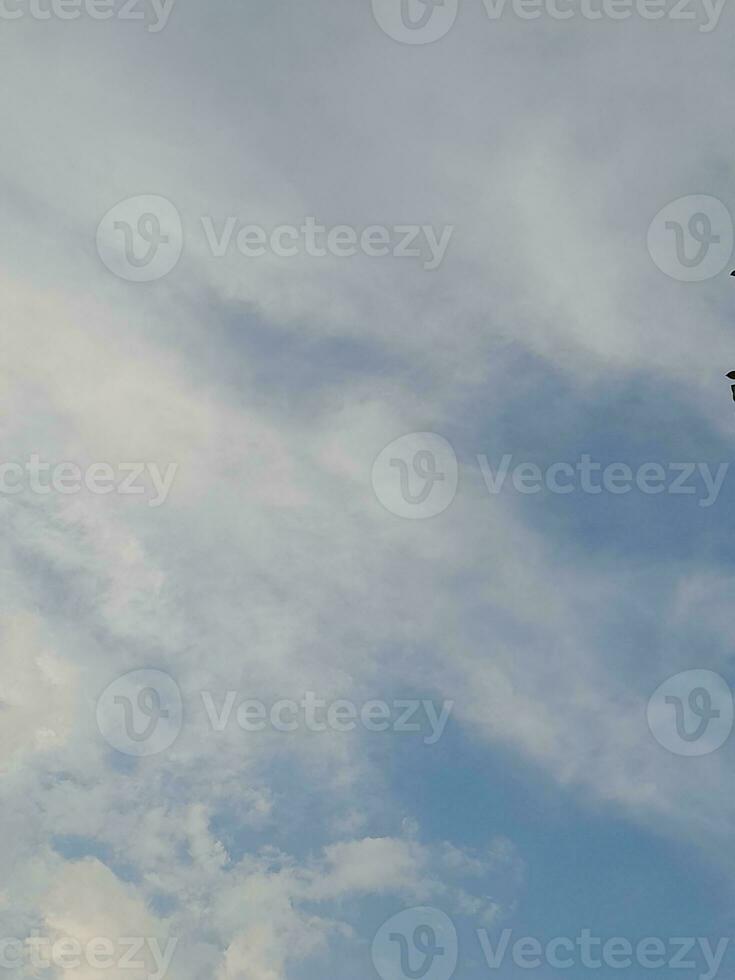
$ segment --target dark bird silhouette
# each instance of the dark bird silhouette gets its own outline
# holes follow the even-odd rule
[[[735,380],[735,371],[730,371],[726,376],[728,379]],[[735,400],[735,383],[731,387],[734,402]],[[731,276],[735,276],[735,269],[730,274]]]

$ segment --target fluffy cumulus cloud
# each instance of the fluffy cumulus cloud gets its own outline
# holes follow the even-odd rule
[[[72,667],[60,657],[55,656],[51,648],[45,648],[38,632],[38,625],[30,613],[9,616],[3,625],[4,660],[7,668],[7,679],[3,686],[3,699],[0,717],[3,772],[9,772],[35,753],[40,753],[64,742],[73,726],[74,710],[75,673]]]
[[[30,3],[0,21],[1,124],[8,141],[0,163],[3,208],[0,391],[3,479],[0,497],[0,939],[18,940],[17,976],[262,980],[371,974],[370,942],[383,921],[403,908],[433,906],[468,927],[528,926],[538,907],[573,917],[577,892],[608,909],[597,867],[558,870],[554,834],[588,845],[614,825],[623,851],[646,845],[697,863],[701,893],[711,894],[733,826],[731,740],[693,759],[649,731],[646,702],[666,677],[697,667],[731,678],[729,473],[710,507],[694,494],[489,492],[478,456],[548,465],[590,454],[599,461],[721,464],[730,458],[732,422],[722,375],[730,367],[732,293],[726,272],[695,283],[664,275],[646,249],[648,223],[669,200],[706,193],[732,209],[728,89],[717,73],[732,61],[728,11],[706,32],[693,20],[591,17],[488,17],[491,5],[465,2],[451,31],[431,45],[402,44],[381,30],[369,3],[198,4],[177,0],[159,31],[124,16],[39,19]],[[424,520],[403,519],[377,498],[370,472],[383,447],[412,431],[442,434],[458,458],[458,490],[449,507]],[[96,249],[98,223],[120,200],[161,194],[181,217],[182,257],[165,276],[141,283],[114,275]],[[310,217],[326,228],[421,228],[422,255],[246,254],[237,245],[243,226],[301,228]],[[162,696],[149,681],[133,697],[117,679],[138,670],[170,679]],[[164,720],[172,736],[148,752],[143,730]],[[325,706],[317,726],[302,703],[309,693]],[[431,269],[428,229],[447,246]],[[474,980],[484,970],[468,955],[459,975]],[[52,964],[30,961],[31,939]],[[673,936],[688,926],[669,908]],[[443,704],[449,717],[427,737]]]

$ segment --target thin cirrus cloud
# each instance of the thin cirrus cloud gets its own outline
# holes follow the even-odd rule
[[[646,699],[666,676],[702,664],[727,676],[730,656],[725,636],[732,575],[729,557],[711,542],[730,491],[704,516],[686,498],[666,500],[655,534],[645,534],[649,501],[632,494],[611,515],[643,543],[622,551],[594,527],[594,500],[554,515],[515,493],[487,496],[477,464],[479,452],[538,454],[544,438],[569,455],[641,452],[641,428],[655,430],[646,449],[707,443],[707,458],[728,459],[731,416],[721,374],[729,356],[729,283],[678,283],[661,274],[646,252],[646,227],[667,200],[699,192],[729,199],[725,88],[710,77],[731,59],[725,23],[706,36],[687,24],[491,21],[467,4],[447,38],[415,50],[384,37],[365,4],[217,5],[206,11],[182,0],[159,35],[130,24],[23,20],[2,27],[2,65],[14,92],[0,111],[9,146],[0,166],[7,221],[3,243],[2,428],[5,459],[176,462],[177,475],[164,507],[152,510],[135,498],[20,494],[1,498],[5,666],[14,679],[0,690],[2,828],[3,892],[14,897],[6,928],[71,934],[142,932],[181,937],[171,976],[278,980],[347,963],[367,970],[369,941],[382,920],[405,905],[432,904],[475,926],[521,919],[551,896],[526,866],[552,874],[554,848],[532,845],[527,814],[514,838],[502,800],[474,810],[484,774],[468,761],[506,766],[528,806],[568,812],[569,833],[592,819],[613,823],[631,853],[639,837],[704,857],[697,886],[717,880],[717,851],[732,831],[730,745],[696,761],[664,752],[646,727]],[[211,732],[197,695],[234,689],[270,701],[311,690],[333,699],[427,697],[454,702],[446,737],[435,748],[389,735]],[[453,225],[453,238],[438,270],[394,259],[212,256],[200,219],[295,225],[311,214],[325,225]],[[110,749],[95,727],[94,700],[119,675],[142,666],[170,671],[182,690],[188,720],[170,752],[135,762]],[[184,254],[165,280],[141,287],[111,277],[94,250],[96,224],[117,201],[139,194],[164,194],[183,216]],[[369,483],[372,463],[383,448],[405,432],[443,432],[460,458],[460,486],[451,508],[429,522],[400,521],[382,508]],[[586,408],[613,385],[639,398],[646,411],[589,427]],[[566,870],[567,915],[575,917],[574,883],[602,908],[603,893]],[[656,535],[686,539],[688,554],[662,567]],[[682,904],[670,908],[672,936],[692,923]],[[640,888],[652,892],[674,872],[651,868]],[[535,394],[553,383],[561,407],[550,413]]]

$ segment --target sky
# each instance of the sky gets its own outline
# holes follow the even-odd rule
[[[735,416],[726,372],[735,367],[731,96],[733,10],[718,0],[310,0],[0,0],[0,213],[0,518],[0,977],[58,980],[400,980],[724,978],[735,964],[733,662],[729,628],[735,585],[732,452]]]

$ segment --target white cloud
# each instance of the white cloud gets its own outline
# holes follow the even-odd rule
[[[427,695],[452,698],[458,731],[579,796],[706,849],[730,838],[733,820],[729,748],[693,767],[662,752],[645,728],[645,698],[663,678],[701,655],[728,666],[731,575],[705,556],[678,567],[650,554],[613,559],[532,518],[516,499],[488,499],[465,452],[458,499],[440,520],[410,525],[385,514],[368,485],[374,456],[400,434],[432,428],[468,444],[483,430],[523,440],[527,419],[545,411],[532,393],[547,371],[561,381],[573,420],[605,380],[670,384],[671,402],[714,446],[730,420],[717,376],[730,355],[729,296],[720,282],[685,289],[662,275],[645,254],[646,225],[667,199],[704,190],[728,198],[728,94],[699,64],[730,64],[730,35],[693,38],[674,26],[487,24],[478,3],[442,43],[412,53],[382,37],[364,6],[307,5],[180,9],[161,38],[126,35],[119,25],[24,22],[2,48],[9,92],[0,114],[9,147],[0,166],[11,204],[2,243],[4,315],[0,399],[4,459],[177,462],[178,474],[167,504],[154,512],[134,497],[0,497],[4,525],[2,599],[8,617],[0,692],[1,831],[15,845],[0,856],[5,886],[25,927],[41,916],[54,932],[168,927],[151,909],[162,902],[189,945],[178,976],[281,980],[346,932],[339,904],[386,896],[443,902],[486,923],[509,912],[523,883],[522,861],[489,827],[487,850],[421,842],[410,815],[404,838],[390,836],[406,809],[389,791],[378,739],[211,733],[197,693],[233,689],[269,701],[314,690],[326,699]],[[314,215],[325,224],[423,222],[456,227],[448,257],[436,274],[393,261],[212,259],[197,224],[203,214],[275,225]],[[187,725],[169,754],[136,767],[111,753],[94,726],[94,699],[119,673],[154,664],[171,672],[185,692]],[[166,194],[181,210],[187,234],[182,262],[169,279],[142,289],[111,278],[93,251],[95,224],[116,200],[151,191]],[[636,656],[620,623],[631,619],[655,642]],[[104,855],[93,862],[62,858],[64,843]],[[634,419],[635,428],[664,426],[662,417]],[[516,409],[521,386],[530,388],[529,405]]]

